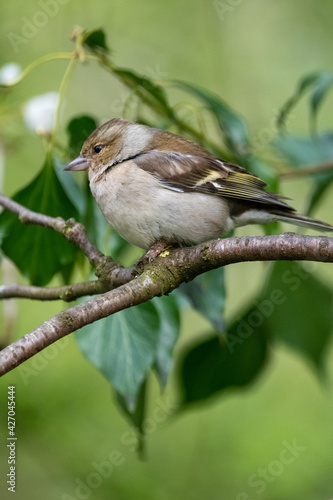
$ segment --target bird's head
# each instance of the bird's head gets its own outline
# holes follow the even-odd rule
[[[154,129],[122,119],[116,118],[105,123],[99,127],[88,137],[84,143],[79,156],[68,165],[65,170],[70,171],[89,170],[89,177],[97,175],[117,164],[134,157],[146,150],[149,143],[154,133]]]

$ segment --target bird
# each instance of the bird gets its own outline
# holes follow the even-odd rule
[[[333,226],[298,213],[284,201],[286,198],[265,190],[266,184],[258,177],[237,164],[220,159],[197,143],[170,132],[119,118],[114,118],[100,126],[85,140],[79,156],[66,166],[65,171],[88,170],[90,189],[106,220],[117,233],[128,242],[145,250],[151,248],[160,241],[180,246],[190,246],[221,237],[237,227],[249,224],[264,224],[276,221],[282,221],[320,231],[333,231]]]

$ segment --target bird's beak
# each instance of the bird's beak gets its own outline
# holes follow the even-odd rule
[[[89,168],[91,161],[90,159],[84,158],[80,156],[79,156],[70,163],[63,169],[66,171],[81,171],[86,170]]]

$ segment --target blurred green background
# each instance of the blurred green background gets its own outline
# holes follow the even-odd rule
[[[178,398],[172,379],[164,394],[160,394],[156,381],[152,378],[153,393],[147,415],[147,460],[141,463],[134,452],[130,427],[114,406],[109,384],[82,356],[72,337],[52,346],[3,378],[0,384],[1,432],[0,467],[1,477],[1,498],[11,498],[7,489],[6,406],[8,385],[16,385],[17,421],[17,499],[43,498],[54,499],[85,498],[108,499],[225,499],[248,500],[260,497],[270,500],[297,498],[304,500],[329,499],[333,497],[333,456],[332,349],[327,354],[327,374],[321,381],[298,355],[281,346],[271,353],[271,363],[254,385],[247,390],[227,393],[180,416],[168,416]],[[156,79],[180,79],[195,83],[214,91],[247,119],[253,137],[260,137],[263,130],[271,127],[277,111],[294,89],[301,76],[318,69],[332,71],[333,4],[328,0],[285,0],[167,1],[56,1],[45,25],[36,29],[32,36],[14,50],[10,33],[20,36],[27,21],[38,20],[38,13],[47,2],[17,1],[0,4],[1,34],[0,65],[15,61],[23,67],[44,54],[74,49],[69,37],[75,24],[88,29],[104,27],[118,65],[131,68]],[[101,122],[121,114],[124,92],[121,86],[92,62],[77,67],[68,89],[62,116],[63,124],[71,116],[86,113],[96,116]],[[26,184],[39,169],[45,156],[41,140],[21,126],[6,154],[5,194],[10,195]],[[231,318],[242,305],[251,302],[251,293],[258,288],[267,269],[266,263],[234,265],[227,270],[227,317]],[[14,94],[18,110],[31,96],[58,89],[66,65],[66,61],[55,61],[39,68],[20,84]],[[14,305],[15,337],[20,337],[61,309],[63,305],[17,301]],[[210,327],[200,317],[185,314],[182,335],[176,350],[180,354],[191,339],[204,335]],[[282,194],[292,197],[301,212],[307,180],[283,182]],[[305,133],[309,129],[305,104],[294,112],[289,126],[294,132]],[[327,101],[320,115],[319,129],[332,127],[332,98]],[[328,192],[316,216],[332,222],[332,203]],[[326,283],[332,284],[333,271],[322,263],[317,270]],[[261,234],[260,229],[249,227],[237,234]],[[12,128],[19,127],[17,117],[12,116]],[[269,153],[263,140],[263,155],[269,160]],[[95,473],[103,461],[102,472]]]

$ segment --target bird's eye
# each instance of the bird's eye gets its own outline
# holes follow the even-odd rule
[[[94,151],[96,154],[100,153],[100,152],[103,148],[104,147],[100,144],[99,144],[94,147]]]

